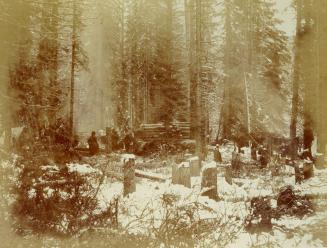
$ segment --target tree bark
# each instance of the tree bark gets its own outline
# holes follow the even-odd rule
[[[314,57],[316,48],[315,41],[315,36],[316,34],[313,25],[314,21],[313,10],[313,2],[309,1],[305,1],[303,13],[305,23],[303,29],[303,43],[302,48],[304,60],[303,61],[303,68],[304,72],[302,78],[303,76],[304,88],[304,111],[303,142],[304,148],[306,154],[311,158],[312,158],[311,148],[314,137],[315,122],[314,120],[316,108],[314,104],[316,100],[315,89],[318,81],[317,74],[315,71],[316,65]]]
[[[196,153],[200,160],[203,160],[205,156],[205,137],[203,137],[203,128],[204,130],[203,124],[205,123],[203,120],[203,115],[205,114],[202,108],[203,106],[202,101],[203,103],[203,96],[202,92],[203,88],[201,74],[202,63],[201,58],[202,54],[202,37],[201,30],[202,32],[201,26],[202,26],[201,22],[202,12],[201,0],[196,0],[196,123],[197,123],[195,132],[196,148]]]
[[[186,74],[185,78],[188,83],[187,88],[187,95],[189,99],[188,98],[187,108],[189,114],[190,112],[189,120],[190,122],[191,118],[191,100],[190,102],[191,94],[191,78],[192,73],[191,62],[192,53],[191,48],[191,19],[191,14],[190,1],[188,0],[184,0],[184,8],[185,28],[185,34],[186,54],[186,59],[187,63],[188,71]]]
[[[232,106],[231,97],[231,71],[230,73],[231,67],[231,51],[232,51],[231,47],[232,43],[231,34],[232,30],[231,23],[231,3],[225,2],[225,41],[224,64],[224,70],[225,74],[224,83],[224,103],[223,101],[224,106],[222,108],[223,112],[221,113],[222,127],[221,125],[222,131],[222,138],[229,139],[231,136],[231,110]]]
[[[318,88],[319,88],[318,92],[318,111],[319,115],[318,122],[318,152],[326,154],[327,136],[327,49],[326,45],[327,39],[327,34],[326,30],[327,26],[326,22],[327,16],[327,2],[323,0],[318,0],[314,2],[316,3],[315,8],[317,12],[317,32],[318,42],[317,46],[318,50],[317,55],[318,73],[319,77]]]
[[[74,134],[74,115],[75,91],[75,73],[76,53],[76,2],[77,1],[73,0],[73,16],[72,31],[72,35],[71,54],[71,76],[70,95],[70,117],[69,121],[70,125],[70,131],[71,137],[73,140]]]
[[[297,133],[297,122],[298,114],[299,94],[300,72],[300,65],[301,61],[300,57],[301,47],[301,35],[302,29],[301,25],[302,17],[302,0],[298,0],[296,4],[297,4],[297,18],[296,27],[295,46],[294,50],[295,54],[294,65],[293,79],[292,92],[292,102],[291,119],[290,128],[291,150],[291,155],[293,159],[296,157],[297,150],[298,146],[296,139]]]

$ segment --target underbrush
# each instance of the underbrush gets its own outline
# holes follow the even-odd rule
[[[118,199],[114,199],[105,210],[99,210],[96,194],[98,192],[102,177],[95,171],[90,170],[90,173],[80,173],[68,165],[63,165],[59,166],[55,165],[47,166],[36,165],[32,159],[15,165],[20,167],[16,185],[13,190],[15,200],[12,206],[12,211],[15,222],[15,229],[18,234],[26,234],[26,232],[37,233],[49,233],[61,236],[76,234],[86,229],[91,229],[98,226],[116,227],[118,222]]]
[[[251,211],[250,215],[246,218],[245,223],[246,229],[251,232],[264,231],[268,231],[272,230],[272,219],[279,219],[284,216],[294,216],[299,218],[303,218],[304,216],[314,214],[314,209],[312,201],[308,196],[303,196],[295,193],[291,186],[287,186],[281,189],[276,200],[271,197],[256,197],[251,200]],[[276,201],[276,206],[272,206],[272,201]]]

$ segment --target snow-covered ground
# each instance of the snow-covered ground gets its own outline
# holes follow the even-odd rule
[[[218,194],[221,200],[215,201],[201,195],[201,177],[192,177],[191,188],[172,184],[169,177],[164,183],[138,177],[136,185],[136,191],[126,197],[122,197],[123,187],[123,182],[105,176],[97,194],[98,206],[95,214],[105,211],[114,198],[119,198],[119,223],[121,230],[131,234],[140,234],[154,236],[153,230],[160,227],[166,217],[166,209],[163,200],[164,196],[171,195],[176,196],[175,207],[181,207],[193,204],[202,206],[197,213],[197,218],[204,220],[218,220],[223,228],[219,228],[211,232],[201,243],[202,247],[221,247],[221,243],[217,242],[223,236],[231,233],[235,234],[224,245],[228,247],[327,247],[327,241],[325,233],[327,225],[327,169],[315,170],[315,176],[301,184],[295,184],[293,167],[284,166],[279,176],[274,176],[267,170],[259,173],[253,172],[252,177],[233,178],[233,185],[228,184],[224,177],[225,165],[218,167]],[[250,211],[250,199],[257,196],[277,196],[280,188],[289,184],[300,194],[308,194],[315,197],[316,212],[312,215],[301,218],[285,216],[279,219],[273,219],[273,228],[271,232],[251,233],[247,232],[244,227],[244,222]],[[103,176],[104,171],[102,167],[107,163],[104,157],[99,157],[99,165],[79,164],[68,164],[69,171],[78,173],[82,175],[91,174]],[[163,172],[163,179],[172,172],[167,163],[162,163],[167,167],[145,170],[146,173]],[[221,148],[223,159],[227,162],[233,148],[231,145]],[[44,170],[53,171],[58,169],[54,166],[44,166]],[[246,151],[243,158],[245,162],[249,159],[249,153]],[[11,164],[3,163],[2,169],[10,168]],[[276,202],[272,201],[272,205],[276,208]],[[131,158],[126,155],[122,158]]]
[[[152,225],[159,226],[163,218],[162,202],[161,199],[164,194],[173,194],[180,197],[178,204],[187,204],[191,202],[196,202],[207,206],[211,211],[203,211],[200,217],[204,219],[211,218],[220,218],[227,222],[232,218],[238,219],[234,224],[241,226],[249,212],[249,201],[252,197],[261,196],[276,195],[282,186],[291,185],[302,194],[309,194],[317,196],[323,195],[327,195],[327,170],[315,170],[315,177],[310,179],[299,185],[295,185],[294,176],[290,174],[292,168],[288,168],[290,173],[285,173],[283,177],[274,178],[270,175],[259,175],[254,179],[235,179],[233,184],[229,185],[222,176],[218,176],[218,193],[222,200],[216,202],[200,195],[200,177],[196,177],[192,178],[192,188],[187,188],[180,185],[173,185],[169,180],[164,183],[154,182],[144,179],[138,181],[135,194],[134,192],[126,198],[122,198],[120,204],[120,219],[122,227],[127,229],[130,233],[138,233],[147,234],[151,231]],[[254,234],[250,234],[242,227],[236,239],[232,240],[227,247],[250,247],[256,245],[276,247],[325,247],[327,244],[314,235],[314,229],[320,226],[323,221],[327,219],[327,211],[318,211],[312,216],[308,216],[301,219],[293,217],[284,217],[278,220],[273,221],[274,226],[272,231],[267,233]],[[122,183],[116,182],[102,185],[98,198],[101,206],[105,207],[113,197],[121,195],[123,188]],[[217,229],[217,235],[221,232]]]

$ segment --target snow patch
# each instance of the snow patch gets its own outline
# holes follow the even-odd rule
[[[100,171],[94,168],[93,168],[88,164],[80,164],[74,163],[76,164],[67,164],[69,173],[76,172],[83,175],[88,174],[97,173],[101,172]]]
[[[179,168],[185,168],[190,167],[190,163],[188,162],[183,162],[179,164],[178,167]]]
[[[199,160],[199,157],[197,156],[195,156],[188,159],[190,161],[195,161]]]
[[[204,163],[204,167],[203,165],[202,170],[203,171],[210,168],[217,168],[217,166],[216,162],[212,161],[213,162],[208,162]]]
[[[136,156],[133,154],[122,154],[121,157],[121,162],[123,162],[123,163],[130,160],[130,159],[134,159],[135,161]]]

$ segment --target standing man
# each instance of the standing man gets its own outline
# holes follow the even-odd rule
[[[89,136],[88,142],[89,148],[89,152],[91,156],[96,155],[99,151],[99,144],[98,144],[96,135],[95,131],[92,131],[91,136],[90,138]]]
[[[314,135],[311,127],[309,123],[305,123],[303,133],[303,147],[304,151],[303,154],[304,158],[308,158],[312,161],[314,161],[314,158],[313,158],[311,149],[314,138]]]
[[[267,165],[269,161],[269,156],[267,148],[261,145],[258,152],[260,156],[259,159],[259,163],[260,161],[261,168],[263,168],[267,167]]]
[[[222,158],[221,154],[219,150],[219,144],[216,144],[216,146],[214,152],[214,161],[218,163],[221,163],[222,162]]]
[[[131,153],[135,152],[134,151],[135,143],[136,142],[134,137],[134,133],[130,130],[129,130],[123,140],[123,144],[124,142],[126,152]]]

